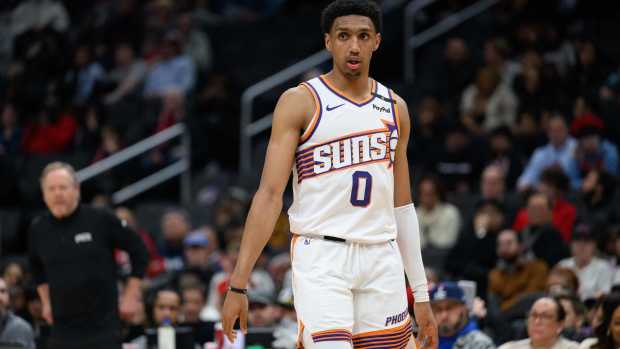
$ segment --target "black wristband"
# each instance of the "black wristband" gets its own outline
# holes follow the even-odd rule
[[[228,290],[239,294],[247,295],[247,289],[245,288],[238,288],[230,286]]]

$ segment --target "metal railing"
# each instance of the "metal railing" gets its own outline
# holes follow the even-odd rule
[[[253,120],[253,104],[255,99],[259,96],[288,81],[298,76],[308,70],[328,61],[332,56],[324,49],[300,61],[247,88],[242,94],[241,99],[240,134],[240,140],[239,169],[243,174],[247,174],[252,168],[252,138],[270,128],[272,124],[273,113],[270,113],[254,121]],[[407,0],[385,0],[382,5],[382,9],[384,13],[388,13],[401,5]]]
[[[185,205],[189,204],[191,199],[191,176],[190,169],[191,141],[189,132],[184,124],[178,123],[156,134],[134,144],[104,159],[78,171],[77,176],[79,181],[83,182],[93,178],[113,168],[123,164],[137,156],[157,147],[175,138],[180,138],[182,150],[180,159],[170,165],[119,190],[112,194],[112,200],[113,204],[120,204],[176,176],[181,176],[180,185],[180,194],[182,203]]]
[[[502,0],[481,0],[445,18],[438,23],[416,35],[414,31],[414,20],[417,13],[427,6],[437,1],[435,0],[420,0],[414,1],[408,5],[405,11],[404,22],[404,40],[403,67],[405,74],[405,81],[409,84],[413,83],[415,75],[415,49],[425,44],[470,19],[482,13]]]

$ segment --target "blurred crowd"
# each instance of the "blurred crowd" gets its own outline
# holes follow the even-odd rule
[[[426,62],[414,86],[398,92],[409,98],[413,129],[409,152],[425,264],[441,338],[439,349],[513,347],[575,348],[583,341],[582,348],[610,349],[620,347],[620,295],[615,292],[620,284],[620,204],[618,147],[620,140],[620,61],[609,46],[594,36],[580,12],[583,1],[505,1],[492,10],[494,30],[482,33],[478,43],[453,31],[442,42],[441,56]],[[214,109],[227,107],[227,77],[214,73],[214,54],[205,27],[234,22],[245,24],[272,15],[286,6],[285,1],[98,1],[87,6],[49,0],[30,0],[1,5],[3,29],[0,34],[2,117],[0,121],[0,157],[4,161],[14,155],[43,154],[80,150],[90,163],[104,158],[137,140],[184,120],[203,103]],[[146,329],[168,322],[191,327],[201,343],[214,340],[228,277],[235,263],[251,191],[213,168],[201,189],[195,192],[200,208],[197,213],[187,207],[168,206],[140,221],[134,207],[116,207],[116,213],[133,227],[148,247],[150,256],[142,310],[125,329],[126,342],[141,345]],[[288,221],[283,211],[271,241],[253,273],[249,289],[251,328],[269,328],[267,332],[248,333],[279,348],[294,348],[297,336],[297,324],[292,304]],[[44,341],[47,329],[26,263],[18,258],[3,258],[1,266],[9,296],[4,306],[31,323],[40,341]],[[138,173],[164,165],[173,154],[172,147],[163,147],[98,184],[97,192],[110,193]],[[120,275],[129,275],[126,253],[116,252]]]

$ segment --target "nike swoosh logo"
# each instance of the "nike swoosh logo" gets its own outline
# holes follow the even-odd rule
[[[327,111],[331,111],[340,107],[344,105],[344,103],[333,107],[331,107],[328,105],[327,104],[326,108]]]

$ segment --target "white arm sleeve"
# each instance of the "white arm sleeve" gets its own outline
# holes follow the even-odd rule
[[[410,285],[413,291],[414,297],[416,303],[429,301],[428,288],[421,252],[419,227],[417,215],[414,205],[412,204],[394,208],[397,227],[397,242],[401,255],[405,271],[409,280]]]

